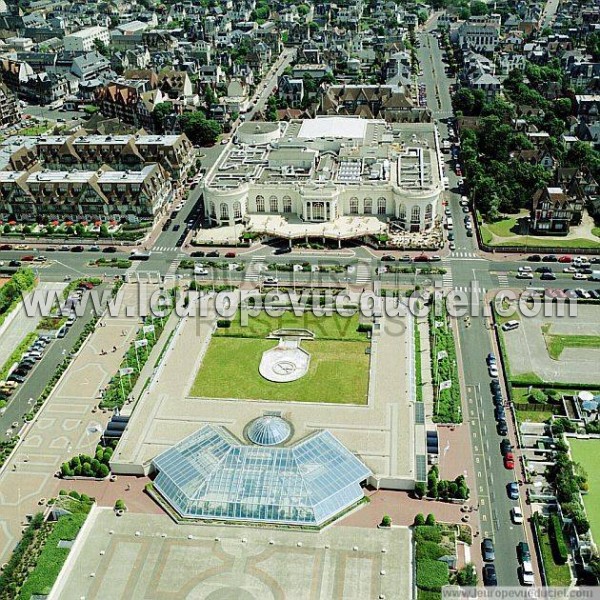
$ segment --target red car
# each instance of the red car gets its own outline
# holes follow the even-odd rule
[[[236,253],[234,252],[227,252],[225,255],[226,258],[234,258],[236,257]]]
[[[458,177],[462,177],[462,172],[460,168],[456,168],[456,174]]]
[[[561,263],[571,263],[572,261],[572,257],[570,256],[565,256],[567,255],[559,257],[558,262]]]
[[[506,469],[513,470],[515,465],[514,456],[512,452],[507,452],[504,457],[504,466]]]
[[[26,256],[22,256],[20,260],[23,262],[31,262],[34,260],[34,256],[32,255],[24,255]]]
[[[417,256],[412,260],[415,262],[429,262],[430,258],[426,255],[422,254]]]

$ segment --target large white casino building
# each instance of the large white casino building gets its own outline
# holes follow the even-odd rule
[[[259,231],[261,224],[272,223],[289,224],[284,237],[296,228],[307,224],[345,222],[345,231],[360,236],[373,230],[373,222],[380,227],[391,222],[407,232],[427,232],[438,222],[440,194],[442,190],[437,133],[435,125],[426,123],[409,124],[345,117],[322,117],[311,120],[280,122],[250,122],[242,124],[203,183],[206,215],[215,227],[243,223]]]

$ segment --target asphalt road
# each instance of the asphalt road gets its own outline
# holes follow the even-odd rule
[[[480,506],[479,510],[481,529],[479,540],[486,536],[494,540],[496,558],[495,562],[499,586],[519,586],[516,546],[519,542],[526,540],[526,530],[522,525],[513,525],[510,515],[511,506],[517,503],[508,498],[505,485],[516,480],[514,471],[505,469],[499,447],[500,438],[497,434],[487,368],[485,357],[493,350],[488,321],[481,318],[473,318],[469,325],[463,320],[458,323],[459,336],[457,341],[462,365],[464,386],[469,414],[465,416],[470,421],[476,482]],[[420,43],[419,56],[428,93],[428,103],[439,123],[441,137],[447,137],[448,129],[445,120],[452,115],[449,87],[452,82],[445,74],[441,51],[436,38],[426,33],[419,35]],[[471,285],[473,281],[480,280],[481,287],[495,287],[490,276],[490,263],[486,263],[487,273],[480,268],[481,260],[462,257],[454,259],[450,258],[453,286]],[[446,193],[446,198],[451,209],[455,228],[456,252],[475,253],[477,249],[474,237],[467,237],[463,222],[464,216],[458,203],[460,198],[457,193]],[[453,161],[447,160],[447,170],[451,190],[457,190],[457,178],[453,172]],[[514,441],[514,430],[511,436]]]
[[[42,358],[30,372],[25,381],[17,388],[16,392],[12,395],[4,413],[0,418],[0,433],[8,430],[14,421],[20,425],[14,431],[18,431],[24,422],[23,416],[29,412],[60,364],[71,350],[78,339],[85,326],[91,319],[93,315],[93,303],[88,303],[84,314],[76,320],[65,337],[51,341],[46,348]]]

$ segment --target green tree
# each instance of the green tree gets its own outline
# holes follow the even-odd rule
[[[415,526],[421,526],[425,525],[425,518],[423,514],[419,513],[415,516],[413,524]]]
[[[472,16],[483,16],[488,14],[489,10],[488,5],[484,2],[480,0],[474,0],[470,5],[470,11]]]
[[[94,46],[97,52],[107,57],[110,56],[110,50],[109,48],[103,41],[99,39],[95,39],[94,42]]]
[[[192,113],[186,113],[178,117],[181,125],[182,130],[193,143],[203,146],[214,145],[222,131],[222,127],[218,122],[205,118],[204,113],[197,111]]]
[[[435,516],[431,513],[429,513],[426,518],[425,523],[425,525],[430,526],[432,526],[436,525],[436,521]]]
[[[152,114],[154,122],[158,131],[164,132],[164,124],[167,117],[173,113],[173,103],[168,101],[162,102],[156,104],[153,110]]]
[[[110,236],[109,230],[107,225],[103,223],[100,227],[99,232],[100,237],[102,238],[106,238]]]
[[[477,572],[473,564],[469,563],[462,568],[457,571],[456,578],[457,584],[460,586],[469,587],[473,587],[477,585],[478,581]]]

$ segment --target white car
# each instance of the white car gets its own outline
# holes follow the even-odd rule
[[[530,273],[532,272],[532,267],[528,266],[521,266],[518,268],[518,272],[521,273],[527,272]]]
[[[563,272],[566,273],[576,273],[577,271],[578,270],[574,267],[565,267],[564,269],[563,267]]]
[[[585,280],[589,279],[589,275],[587,274],[576,272],[578,273],[574,273],[572,279],[575,280]]]
[[[518,506],[514,506],[511,510],[511,516],[513,523],[517,524],[521,524],[525,521],[524,520],[523,514],[521,508]]]
[[[449,243],[449,248],[452,252],[453,251],[456,249],[455,241],[454,243],[453,241]]]
[[[501,326],[501,327],[503,331],[508,331],[516,329],[519,327],[520,323],[518,320],[510,320],[506,322]]]
[[[269,285],[274,285],[278,284],[278,279],[274,277],[266,277],[263,283]]]
[[[534,277],[533,273],[524,271],[525,272],[519,272],[516,277],[518,279],[533,279]]]
[[[488,368],[489,374],[489,376],[493,378],[497,378],[499,375],[498,369],[496,364],[490,364]]]

